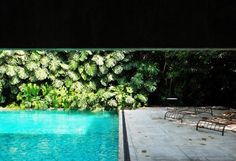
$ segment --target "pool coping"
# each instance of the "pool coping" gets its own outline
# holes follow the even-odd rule
[[[128,124],[126,121],[125,116],[125,110],[120,110],[119,113],[119,161],[137,161],[137,155],[136,155],[134,147],[132,143],[132,139],[129,133],[129,129]]]
[[[119,149],[118,160],[120,161],[124,161],[124,152],[123,137],[123,125],[122,127],[123,122],[122,119],[123,121],[122,112],[123,111],[119,110]]]

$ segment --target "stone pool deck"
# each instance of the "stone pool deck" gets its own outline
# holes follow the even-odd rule
[[[171,121],[163,119],[166,108],[161,108],[159,107],[155,108],[145,108],[134,110],[125,110],[124,113],[126,122],[126,126],[130,160],[133,161],[191,161],[236,161],[236,133],[226,130],[223,137],[220,132],[216,132],[211,130],[201,129],[197,132],[195,128],[197,118],[193,119],[193,120],[186,118],[182,124],[178,121]]]

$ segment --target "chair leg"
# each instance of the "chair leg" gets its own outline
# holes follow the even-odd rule
[[[225,126],[223,127],[222,136],[224,136]]]
[[[200,121],[199,120],[196,126],[196,130],[198,131],[198,126]]]

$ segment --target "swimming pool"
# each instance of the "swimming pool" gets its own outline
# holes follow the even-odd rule
[[[118,118],[117,114],[105,112],[98,113],[80,112],[50,111],[2,111],[0,114],[0,161],[17,161],[21,160],[26,161],[97,161],[118,161]]]

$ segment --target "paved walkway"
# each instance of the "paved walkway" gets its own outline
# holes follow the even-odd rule
[[[127,131],[131,161],[188,161],[192,160],[201,161],[209,160],[212,161],[236,161],[236,133],[229,131],[225,131],[225,135],[221,137],[221,133],[210,130],[203,129],[195,130],[195,126],[190,124],[182,124],[178,121],[172,121],[164,120],[163,118],[166,108],[143,108],[145,109],[129,110],[125,110],[125,117],[126,121]]]

